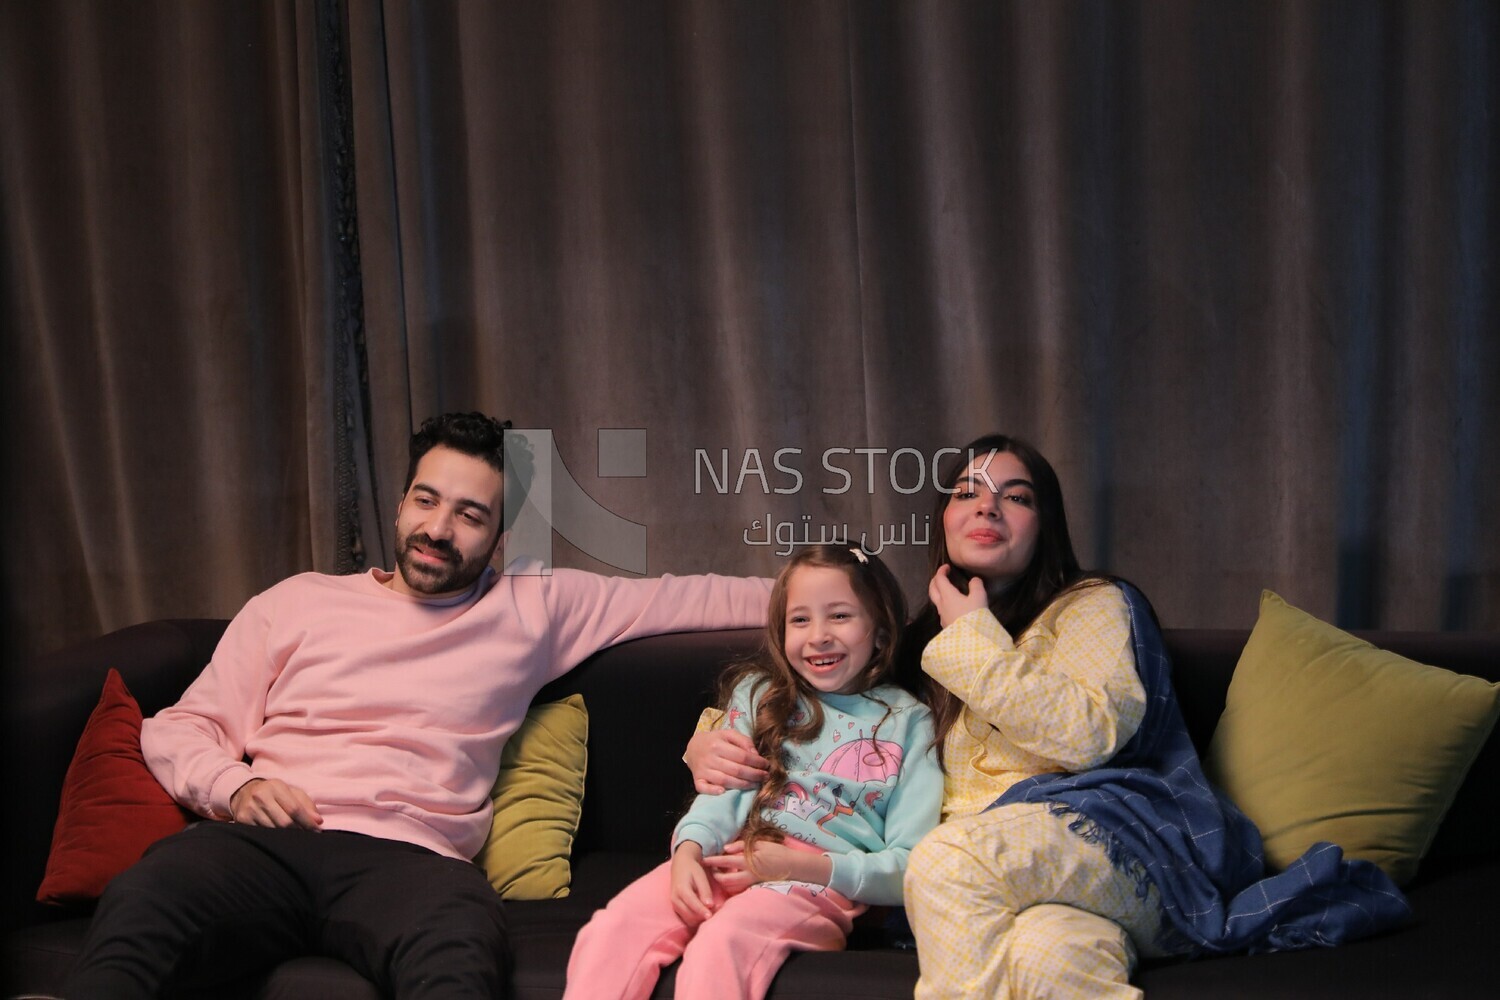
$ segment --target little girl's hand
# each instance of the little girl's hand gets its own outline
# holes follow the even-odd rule
[[[715,896],[708,874],[702,863],[700,846],[693,842],[684,842],[673,854],[671,864],[671,883],[670,898],[675,913],[688,927],[696,927],[711,915],[715,907]]]
[[[717,885],[730,896],[760,882],[792,880],[826,885],[831,877],[832,862],[827,855],[796,849],[771,841],[759,841],[752,851],[753,859],[746,854],[743,840],[727,844],[723,854],[704,858],[702,864],[711,871]]]
[[[702,864],[710,873],[718,887],[731,896],[743,891],[760,880],[750,869],[742,841],[735,841],[725,846],[724,854],[702,858]],[[758,862],[761,855],[761,848],[757,847],[756,857]]]
[[[988,607],[988,597],[983,580],[977,576],[971,577],[966,591],[960,591],[949,578],[950,564],[943,564],[929,583],[928,595],[939,615],[941,626],[946,627],[968,612]]]

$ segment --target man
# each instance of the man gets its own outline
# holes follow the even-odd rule
[[[143,725],[142,748],[153,774],[182,805],[209,819],[161,842],[108,886],[65,994],[71,1000],[157,996],[178,982],[229,978],[304,952],[337,956],[397,998],[508,996],[510,960],[502,907],[482,872],[470,863],[490,828],[489,796],[503,747],[539,688],[605,646],[650,633],[757,625],[765,620],[767,582],[715,576],[626,580],[561,569],[550,575],[499,576],[488,566],[501,540],[504,491],[503,424],[480,414],[450,414],[427,421],[411,441],[411,462],[396,524],[397,570],[356,576],[298,575],[253,598],[230,624],[212,660],[182,699]]]

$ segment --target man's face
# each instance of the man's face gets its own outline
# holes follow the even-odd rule
[[[426,597],[450,597],[466,591],[484,571],[496,549],[502,526],[503,475],[480,459],[438,445],[420,458],[413,480],[399,506],[396,527],[396,571],[389,584],[397,592]]]

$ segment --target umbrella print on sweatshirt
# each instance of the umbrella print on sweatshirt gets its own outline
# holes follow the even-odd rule
[[[891,781],[898,776],[903,756],[903,748],[897,743],[864,737],[861,730],[861,738],[843,745],[830,754],[821,768],[828,774],[858,783]]]
[[[861,730],[861,738],[843,745],[829,755],[821,768],[827,774],[842,779],[858,788],[869,784],[895,781],[899,773],[904,750],[897,743],[864,737]],[[829,812],[817,820],[816,824],[820,830],[826,830],[826,824],[840,816],[849,816],[855,813],[853,797],[844,802],[844,784],[839,784],[830,789],[833,801]],[[871,809],[883,793],[879,789],[865,792],[865,805]]]
[[[826,824],[838,817],[854,815],[854,798],[844,801],[847,786],[854,786],[854,794],[869,784],[891,782],[898,777],[904,749],[897,743],[864,737],[861,730],[860,738],[845,744],[833,751],[818,769],[838,781],[826,785],[820,781],[810,791],[796,780],[788,780],[780,795],[770,803],[769,809],[794,815],[805,821],[823,813],[815,822],[818,829],[826,831]],[[884,792],[877,789],[864,794],[865,805],[871,809]]]

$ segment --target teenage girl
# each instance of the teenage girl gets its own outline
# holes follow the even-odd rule
[[[945,819],[910,855],[905,904],[916,938],[920,969],[916,1000],[966,1000],[973,997],[1087,997],[1091,1000],[1141,1000],[1129,978],[1138,957],[1330,945],[1378,931],[1406,919],[1409,909],[1393,883],[1368,861],[1341,861],[1321,843],[1280,874],[1266,873],[1254,825],[1207,782],[1177,706],[1166,651],[1149,605],[1136,589],[1110,576],[1082,571],[1072,548],[1058,477],[1039,451],[1017,438],[987,434],[961,451],[938,478],[934,512],[944,528],[932,538],[929,598],[904,635],[901,668],[932,684],[935,728],[947,764]],[[700,793],[755,782],[760,764],[736,734],[720,730],[696,735],[688,754]]]
[[[882,561],[858,548],[822,544],[801,550],[779,574],[771,595],[765,647],[759,658],[726,674],[719,697],[729,727],[747,735],[770,766],[765,782],[754,788],[697,796],[673,834],[671,859],[626,888],[580,932],[569,964],[566,998],[649,998],[662,968],[680,957],[676,996],[762,998],[780,966],[792,950],[837,950],[843,948],[853,919],[871,905],[900,905],[909,850],[939,821],[944,779],[934,749],[931,716],[926,706],[890,681],[906,609],[899,585]]]

